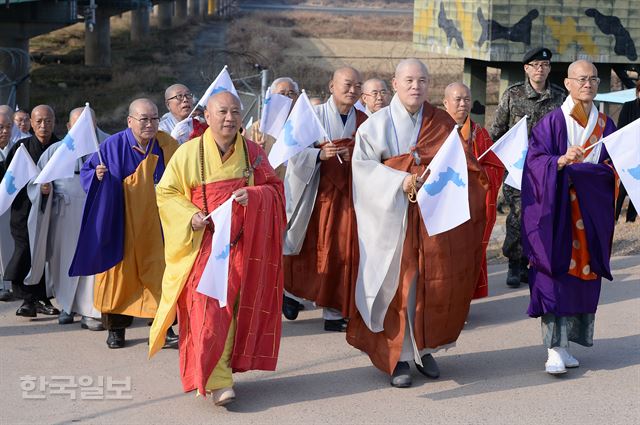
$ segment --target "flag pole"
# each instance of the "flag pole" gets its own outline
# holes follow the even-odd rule
[[[99,160],[101,165],[104,165],[97,138],[97,136],[94,140],[95,145],[97,149],[97,152]],[[85,102],[85,107],[90,108],[90,106],[89,102]],[[94,129],[94,135],[96,132],[95,123],[93,123],[93,118],[92,121]]]
[[[585,153],[591,149],[592,149],[603,142],[605,139],[606,138],[601,138],[599,141],[591,145],[584,149],[584,151]]]

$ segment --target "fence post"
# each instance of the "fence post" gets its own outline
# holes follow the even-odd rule
[[[261,70],[261,90],[260,95],[258,113],[259,111],[259,116],[261,116],[264,102],[269,82],[269,73],[268,69],[265,69]]]

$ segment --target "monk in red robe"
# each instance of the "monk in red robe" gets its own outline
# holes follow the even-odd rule
[[[354,107],[361,95],[362,80],[357,70],[346,66],[335,71],[329,86],[332,94],[328,101],[315,107],[316,112],[331,141],[324,141],[306,149],[289,160],[285,177],[288,226],[285,241],[285,289],[295,296],[310,300],[323,307],[324,327],[326,331],[346,331],[347,319],[355,314],[354,293],[359,261],[356,223],[352,197],[352,185],[350,157],[353,151],[355,132],[368,116]],[[283,312],[287,318],[294,319],[297,314],[296,302],[286,297]]]
[[[493,143],[486,129],[477,124],[470,119],[470,113],[472,101],[469,88],[462,83],[456,82],[446,87],[443,102],[445,109],[460,127],[461,139],[465,142],[464,146],[476,159],[486,152]],[[479,276],[473,298],[476,299],[488,296],[488,280],[486,256],[486,251],[496,219],[496,205],[498,192],[502,182],[504,171],[503,165],[493,152],[489,150],[479,161],[488,178],[489,186],[486,197],[486,222],[482,244],[484,253]]]
[[[229,92],[220,92],[209,99],[205,115],[209,128],[202,136],[185,143],[177,150],[157,188],[157,199],[164,233],[166,269],[163,278],[162,298],[150,334],[150,355],[155,354],[162,345],[165,331],[173,322],[177,312],[180,331],[180,371],[184,391],[197,390],[200,395],[211,394],[215,405],[223,405],[235,400],[232,373],[257,369],[274,370],[277,362],[281,331],[281,314],[283,291],[282,244],[285,221],[283,184],[270,165],[264,152],[257,144],[242,137],[239,133],[241,125],[241,109],[239,100]],[[232,197],[230,240],[228,246],[228,280],[225,302],[198,292],[197,288],[212,251],[212,236],[217,230],[207,215]]]

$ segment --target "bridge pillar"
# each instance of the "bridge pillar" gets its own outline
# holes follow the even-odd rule
[[[157,16],[158,22],[158,27],[161,29],[167,29],[171,28],[172,23],[173,7],[173,1],[161,1],[158,5],[158,12]]]
[[[198,18],[199,16],[199,0],[187,0],[188,17],[192,18]]]
[[[187,16],[187,0],[175,0],[175,6],[174,25],[180,25],[186,22]]]
[[[150,27],[150,4],[141,4],[138,8],[131,11],[131,21],[130,36],[132,41],[140,41],[144,39],[149,35]]]
[[[95,24],[92,32],[89,28],[85,27],[85,66],[107,67],[111,66],[110,22],[110,13],[102,7],[96,8]]]

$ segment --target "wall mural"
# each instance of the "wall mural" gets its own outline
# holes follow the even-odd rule
[[[628,0],[612,0],[605,3],[598,0],[583,0],[578,3],[553,0],[531,0],[526,2],[518,0],[414,0],[414,43],[418,46],[434,52],[482,60],[520,62],[523,54],[533,46],[543,45],[553,51],[555,61],[570,62],[583,57],[598,62],[621,63],[632,63],[639,58],[634,40],[640,40],[640,9],[633,7]]]

